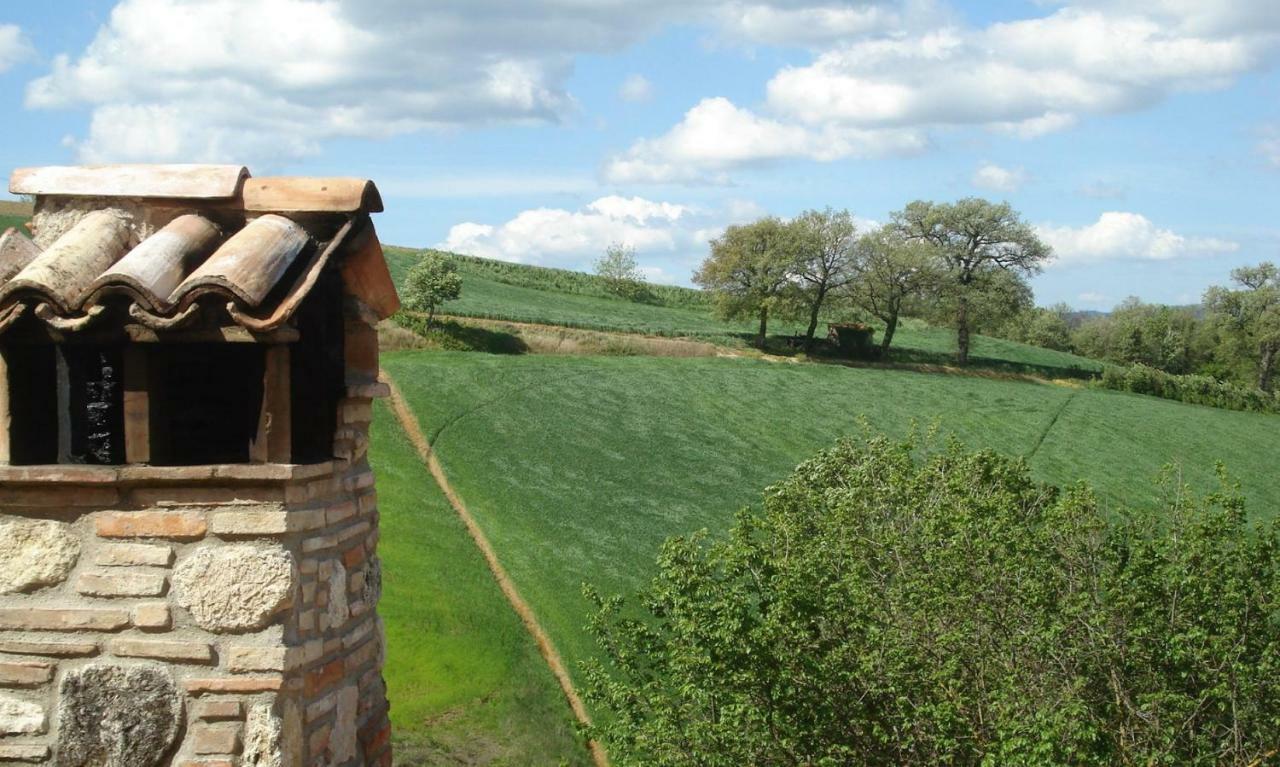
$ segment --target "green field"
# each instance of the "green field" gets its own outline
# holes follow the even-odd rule
[[[752,322],[730,322],[717,319],[708,310],[662,306],[512,284],[522,269],[536,271],[535,267],[505,266],[516,277],[501,282],[470,267],[467,261],[459,261],[464,286],[461,299],[446,304],[441,311],[458,316],[495,319],[587,329],[669,336],[687,336],[742,347],[756,329]],[[1100,371],[1098,362],[1066,353],[977,335],[973,342],[972,363],[977,366],[1000,367],[1054,375],[1071,371]],[[953,332],[908,319],[895,335],[894,345],[899,359],[915,362],[946,363],[954,351]],[[394,280],[400,285],[419,252],[397,248],[386,249]],[[774,322],[770,327],[773,334],[800,334],[804,328],[794,323]],[[530,282],[536,282],[538,275],[530,274]]]
[[[392,707],[397,765],[470,765],[589,764],[585,751],[578,743],[563,696],[527,633],[504,599],[464,527],[437,488],[385,404],[376,405],[370,455],[377,477],[381,511],[380,555],[385,568],[384,595],[379,607],[389,637],[385,675]]]
[[[860,416],[878,430],[900,435],[912,421],[936,423],[971,444],[1027,457],[1036,476],[1059,484],[1087,478],[1109,503],[1144,504],[1152,499],[1154,478],[1165,463],[1179,462],[1184,480],[1206,490],[1215,486],[1214,462],[1222,460],[1241,481],[1255,516],[1270,517],[1280,505],[1278,417],[1211,409],[1116,392],[973,377],[754,360],[522,356],[397,351],[383,360],[422,421],[455,487],[485,529],[509,571],[571,664],[594,651],[583,629],[588,609],[579,589],[588,581],[607,593],[631,590],[651,571],[658,547],[666,537],[702,528],[724,530],[735,510],[758,499],[761,489],[840,436],[858,432]]]

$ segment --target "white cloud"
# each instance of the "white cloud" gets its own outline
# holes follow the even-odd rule
[[[1077,189],[1078,193],[1083,196],[1095,199],[1121,199],[1127,195],[1127,187],[1121,183],[1099,179],[1082,185]]]
[[[783,157],[827,161],[902,150],[905,137],[915,149],[926,146],[933,131],[969,127],[1030,139],[1072,127],[1084,118],[1146,108],[1177,92],[1224,88],[1241,75],[1267,67],[1280,49],[1280,4],[1265,0],[1223,4],[1184,0],[1084,0],[1037,17],[973,28],[936,14],[931,25],[920,26],[931,14],[902,14],[884,5],[843,7],[851,16],[867,17],[863,27],[851,22],[830,40],[824,39],[809,64],[783,67],[767,82],[764,107],[752,112],[724,99],[702,101],[665,135],[640,141],[606,165],[612,178],[673,182],[725,180],[734,168]],[[778,3],[757,11],[740,4],[737,29],[766,40],[766,27],[794,42],[806,42],[784,19],[812,19],[820,8],[787,9]],[[720,142],[701,141],[700,125],[721,127]],[[887,28],[873,19],[891,19]]]
[[[1100,306],[1105,304],[1111,300],[1109,296],[1096,292],[1089,291],[1078,294],[1077,298],[1081,303],[1092,306]]]
[[[635,103],[648,101],[653,98],[654,90],[652,83],[645,77],[639,74],[631,74],[622,84],[619,89],[619,96],[622,100]]]
[[[1010,193],[1018,191],[1027,182],[1027,174],[1022,167],[1008,169],[992,163],[985,163],[976,170],[971,178],[972,185],[979,188],[997,192]]]
[[[825,45],[835,41],[901,26],[905,21],[896,3],[859,2],[851,3],[831,2],[788,6],[784,4],[759,2],[732,2],[724,5],[718,13],[721,28],[728,33],[748,41],[778,45]]]
[[[687,206],[635,197],[604,196],[575,211],[545,207],[523,211],[499,226],[467,222],[454,225],[438,248],[490,258],[527,263],[558,265],[580,265],[599,255],[610,243],[624,243],[641,252],[670,252],[690,243],[692,211]]]
[[[55,56],[49,73],[29,83],[25,101],[30,108],[88,107],[94,112],[87,135],[76,139],[83,160],[285,160],[317,152],[326,140],[349,137],[377,138],[419,131],[501,123],[557,122],[577,108],[566,86],[577,54],[615,52],[671,22],[711,25],[721,35],[750,41],[759,30],[744,20],[776,3],[790,12],[832,4],[818,0],[764,0],[744,5],[736,0],[652,0],[648,2],[557,0],[497,3],[463,0],[119,0],[91,43],[81,53]],[[17,29],[0,25],[0,70],[5,62],[5,38]]]
[[[1234,252],[1239,249],[1238,243],[1217,238],[1183,236],[1168,229],[1162,229],[1140,214],[1129,212],[1104,212],[1095,223],[1081,227],[1056,227],[1048,225],[1037,227],[1039,236],[1054,249],[1054,266],[1120,260],[1166,260],[1184,257],[1205,256]]]
[[[626,152],[611,159],[604,168],[603,177],[611,183],[727,183],[727,170],[747,165],[791,158],[822,160],[916,152],[924,148],[923,138],[911,131],[866,131],[854,129],[816,129],[766,118],[736,106],[725,97],[706,98],[687,112],[681,122],[661,137],[638,141]]]
[[[32,54],[33,50],[19,26],[8,24],[0,24],[0,72],[4,72],[19,62]]]

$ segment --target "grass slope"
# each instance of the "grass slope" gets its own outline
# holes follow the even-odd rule
[[[386,575],[380,610],[389,638],[385,674],[392,707],[397,765],[586,765],[591,764],[573,729],[572,718],[560,692],[532,642],[500,592],[458,518],[435,485],[386,405],[376,404],[370,455],[376,472],[382,513],[380,551]]]
[[[452,481],[485,530],[518,585],[571,664],[594,651],[583,629],[587,607],[579,592],[582,582],[593,582],[607,593],[629,590],[650,573],[659,544],[667,537],[705,527],[723,531],[736,509],[757,500],[761,488],[784,476],[795,464],[842,435],[857,432],[860,415],[876,429],[900,434],[912,420],[939,421],[945,430],[972,444],[1026,456],[1039,478],[1060,483],[1088,478],[1110,502],[1146,503],[1155,473],[1168,461],[1181,461],[1184,479],[1206,489],[1214,487],[1213,463],[1221,459],[1241,479],[1255,515],[1271,516],[1280,505],[1280,487],[1273,470],[1280,462],[1279,417],[1210,409],[1120,393],[970,377],[744,360],[527,356],[514,357],[461,353],[397,352],[383,359],[422,421]]]
[[[487,271],[475,269],[472,258],[458,261],[463,278],[462,298],[444,305],[443,311],[453,315],[565,326],[575,328],[668,336],[690,336],[741,346],[755,330],[754,323],[721,321],[705,309],[662,306],[632,302],[599,296],[545,289],[546,282],[537,268],[503,263],[504,281],[497,281]],[[983,336],[974,336],[972,355],[974,365],[1028,369],[1053,375],[1055,370],[1101,370],[1100,363],[1071,354]],[[898,357],[907,361],[948,362],[954,350],[954,334],[948,329],[931,327],[923,322],[908,320],[899,329],[893,342]],[[400,285],[419,252],[389,247],[386,252],[394,280]],[[772,334],[800,334],[804,328],[796,323],[776,321],[770,324]],[[528,270],[531,286],[516,285],[522,270]]]

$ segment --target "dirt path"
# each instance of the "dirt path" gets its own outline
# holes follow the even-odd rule
[[[520,594],[483,531],[450,484],[430,444],[422,432],[416,417],[394,381],[386,371],[382,370],[379,377],[391,388],[390,404],[401,426],[441,490],[465,526],[470,536],[484,558],[490,571],[506,598],[537,645],[538,649],[557,681],[576,719],[584,725],[591,725],[591,719],[558,652],[530,606]],[[606,752],[600,744],[593,740],[587,742],[596,767],[610,767]]]

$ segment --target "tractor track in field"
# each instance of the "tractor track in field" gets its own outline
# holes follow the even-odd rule
[[[449,482],[431,444],[423,433],[416,417],[394,380],[385,370],[381,370],[380,379],[390,387],[390,404],[398,422],[440,489],[466,528],[470,537],[482,555],[492,575],[509,603],[534,641],[541,655],[558,683],[575,718],[584,726],[592,725],[590,717],[559,653],[531,607],[524,599],[499,559],[495,550],[476,520]],[[602,745],[590,739],[587,744],[596,767],[609,767],[609,759]]]
[[[1042,446],[1049,434],[1057,423],[1060,417],[1075,398],[1078,392],[1073,389],[1070,393],[1063,401],[1039,435],[1034,445],[1024,458],[1029,462],[1032,460]]]

